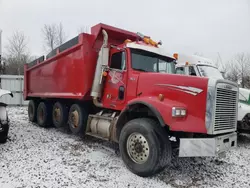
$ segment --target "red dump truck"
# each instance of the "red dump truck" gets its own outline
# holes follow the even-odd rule
[[[97,24],[91,28],[91,34],[83,33],[55,49],[45,57],[43,56],[32,62],[25,65],[24,70],[24,99],[29,100],[28,111],[29,120],[36,123],[43,128],[53,124],[56,128],[68,125],[73,134],[84,134],[119,143],[119,147],[122,158],[128,169],[140,176],[150,176],[160,171],[170,163],[173,150],[177,150],[179,157],[213,156],[237,146],[237,138],[236,133],[238,90],[237,84],[223,80],[187,76],[175,74],[175,59],[166,53],[160,46],[161,42],[156,42],[149,37],[103,24]],[[228,110],[227,103],[228,99],[233,106]]]

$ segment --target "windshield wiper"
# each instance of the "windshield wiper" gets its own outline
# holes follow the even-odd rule
[[[136,70],[144,72],[149,72],[143,69],[138,69],[134,68],[134,70]]]

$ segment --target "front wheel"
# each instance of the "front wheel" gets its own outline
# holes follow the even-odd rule
[[[150,176],[163,170],[166,165],[171,161],[172,150],[170,142],[168,138],[168,135],[164,129],[160,126],[158,122],[152,119],[146,118],[139,118],[130,121],[124,126],[121,132],[119,139],[119,146],[122,158],[125,164],[129,170],[138,175],[144,177]]]

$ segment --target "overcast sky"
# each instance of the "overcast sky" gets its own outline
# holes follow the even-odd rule
[[[0,27],[3,31],[3,39],[4,47],[7,43],[7,39],[16,30],[24,32],[29,41],[29,47],[31,54],[39,56],[44,54],[43,42],[42,38],[41,29],[44,24],[57,23],[62,22],[68,37],[71,38],[77,35],[77,32],[80,27],[89,27],[101,22],[136,32],[138,31],[150,36],[154,39],[163,41],[163,47],[170,53],[177,52],[191,54],[198,52],[209,58],[216,60],[219,52],[223,61],[227,61],[235,54],[241,52],[246,52],[250,53],[250,0],[128,0],[124,1],[110,0],[0,0]]]

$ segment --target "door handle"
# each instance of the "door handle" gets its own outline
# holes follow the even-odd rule
[[[124,86],[120,86],[118,92],[118,98],[119,100],[123,100],[124,98],[125,89]]]

